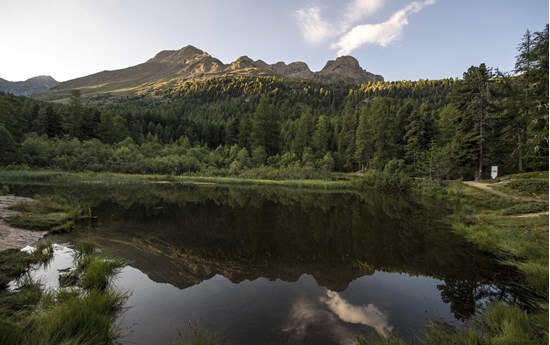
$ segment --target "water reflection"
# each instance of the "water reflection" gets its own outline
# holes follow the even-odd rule
[[[102,246],[131,261],[131,266],[124,270],[118,282],[121,287],[133,291],[124,323],[130,333],[126,339],[142,344],[171,342],[178,332],[185,333],[185,324],[191,320],[203,320],[236,344],[264,344],[290,341],[321,344],[345,343],[359,334],[376,331],[382,334],[395,330],[408,337],[424,326],[431,316],[450,323],[458,322],[472,315],[482,305],[493,299],[515,298],[517,292],[507,282],[513,280],[513,273],[453,234],[439,219],[447,210],[426,200],[412,200],[399,196],[387,197],[367,194],[318,192],[265,188],[226,188],[211,186],[161,185],[88,185],[84,186],[13,186],[12,190],[32,194],[56,192],[74,197],[91,206],[96,221],[80,225],[78,231],[56,238],[62,241],[77,241],[83,238],[95,238]]]
[[[386,336],[394,328],[388,324],[388,317],[377,307],[373,304],[369,304],[365,306],[356,306],[343,299],[338,293],[331,291],[327,291],[327,298],[322,301],[327,304],[332,312],[342,320],[349,323],[361,324],[372,327],[381,335]]]

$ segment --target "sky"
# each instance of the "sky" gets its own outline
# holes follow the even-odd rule
[[[468,67],[483,63],[503,71],[513,71],[517,47],[526,30],[541,31],[548,22],[549,0],[281,0],[275,1],[247,0],[0,0],[0,78],[17,81],[40,75],[51,75],[60,82],[102,71],[124,68],[144,62],[160,51],[179,49],[189,44],[206,51],[226,64],[243,55],[269,63],[305,61],[314,72],[322,69],[326,62],[340,55],[353,55],[367,71],[383,75],[386,80],[436,79],[461,77]]]

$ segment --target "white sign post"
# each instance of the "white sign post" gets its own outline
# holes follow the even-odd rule
[[[492,166],[491,169],[491,176],[494,181],[498,175],[498,166]]]

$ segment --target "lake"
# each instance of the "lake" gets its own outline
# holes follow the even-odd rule
[[[49,237],[52,242],[70,244],[83,239],[93,238],[105,249],[130,262],[115,279],[117,288],[129,292],[125,311],[117,323],[122,329],[121,344],[174,344],[198,327],[217,334],[231,344],[353,344],[357,336],[377,332],[384,335],[394,332],[407,339],[419,335],[431,319],[457,326],[493,299],[516,299],[511,271],[452,232],[442,219],[451,210],[438,202],[399,195],[384,196],[379,193],[330,192],[267,187],[224,187],[212,185],[170,184],[85,184],[62,186],[38,185],[10,185],[10,189],[19,195],[34,197],[55,193],[79,200],[90,207],[95,218],[81,223],[72,233]],[[70,252],[60,247],[47,275],[70,264]]]

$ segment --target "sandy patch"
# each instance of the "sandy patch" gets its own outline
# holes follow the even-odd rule
[[[13,248],[18,249],[22,248],[37,241],[46,235],[48,231],[31,231],[12,227],[4,223],[3,219],[19,214],[18,212],[6,209],[9,207],[22,202],[32,201],[32,199],[23,197],[11,196],[7,196],[0,196],[0,251]]]

